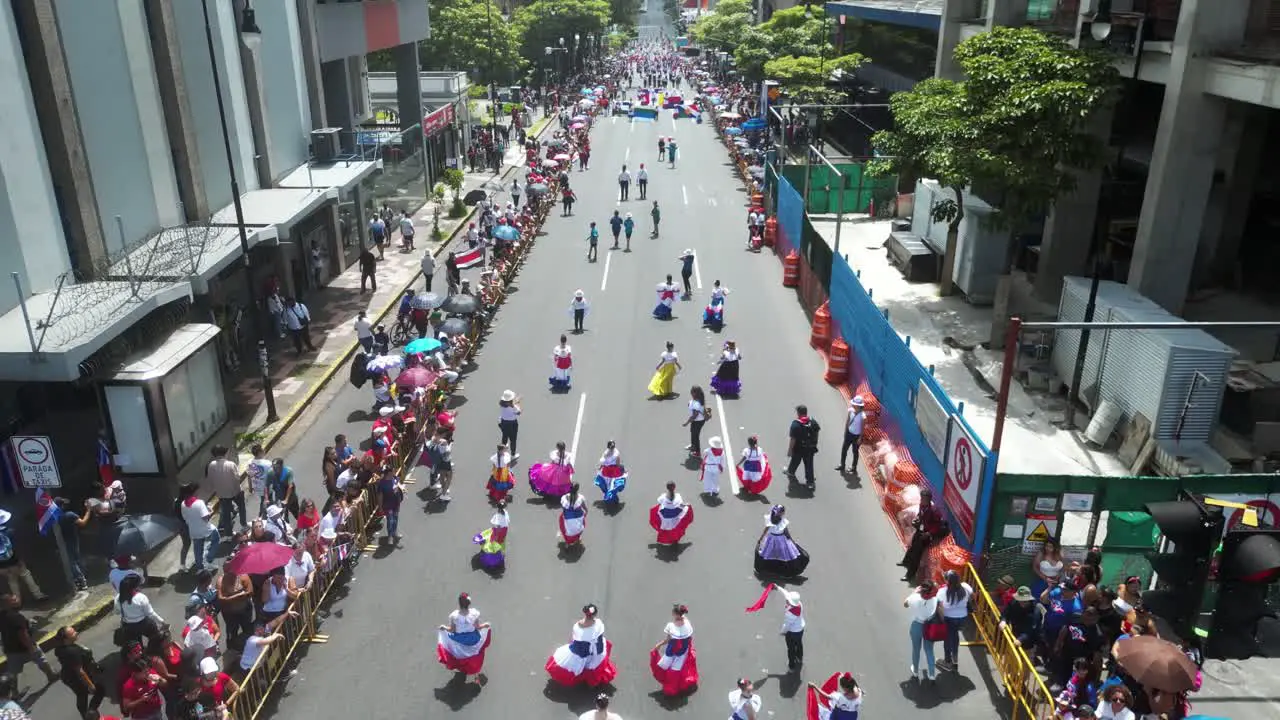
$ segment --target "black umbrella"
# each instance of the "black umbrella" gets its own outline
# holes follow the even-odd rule
[[[437,293],[429,292],[423,292],[415,295],[411,303],[414,308],[423,309],[433,309],[439,307],[445,299]]]
[[[363,387],[370,377],[367,367],[369,360],[369,356],[363,352],[358,352],[353,359],[349,371],[349,380],[353,386],[358,389]]]
[[[180,518],[164,514],[148,514],[123,517],[112,525],[102,530],[99,536],[103,552],[109,556],[136,555],[144,555],[154,550],[166,541],[179,533],[183,522]]]
[[[438,331],[447,335],[452,336],[464,335],[468,333],[471,325],[470,320],[463,318],[451,318],[446,320],[443,324],[439,326]]]
[[[463,200],[464,204],[470,206],[475,205],[487,198],[487,193],[483,190],[477,189],[469,192],[464,196]]]
[[[541,183],[535,183],[527,186],[527,192],[531,195],[541,195],[549,191],[548,185]]]
[[[475,296],[463,294],[454,294],[446,298],[441,308],[448,313],[464,315],[470,315],[480,311],[480,302]]]

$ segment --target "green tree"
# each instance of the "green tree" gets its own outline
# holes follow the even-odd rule
[[[431,39],[420,44],[421,65],[426,69],[439,70],[448,69],[472,72],[481,83],[513,81],[518,78],[524,63],[520,55],[520,39],[515,25],[504,18],[500,6],[491,0],[433,0],[430,7],[432,27]]]
[[[786,56],[767,61],[764,66],[764,76],[776,81],[792,100],[801,104],[837,104],[844,95],[842,91],[827,88],[827,80],[837,71],[848,73],[857,69],[866,60],[859,54],[853,53],[831,59],[809,56]]]
[[[751,18],[752,4],[751,0],[721,0],[712,12],[702,15],[691,27],[689,31],[692,38],[702,48],[721,51],[732,51],[738,47],[751,26]]]
[[[764,65],[771,60],[785,57],[824,56],[832,57],[836,54],[830,42],[827,24],[823,15],[806,14],[807,7],[798,6],[777,12],[767,21],[756,26],[749,27],[739,40],[735,52],[736,67],[748,81],[756,82],[765,79]]]
[[[1056,198],[1075,189],[1077,171],[1096,167],[1103,160],[1104,140],[1090,131],[1090,116],[1113,100],[1119,77],[1106,54],[1074,49],[1061,39],[1029,28],[998,28],[968,39],[957,47],[954,57],[967,78],[959,82],[942,79],[929,79],[890,99],[895,129],[876,133],[872,142],[883,159],[872,164],[872,172],[936,180],[954,193],[954,199],[937,203],[930,209],[935,221],[949,222],[941,292],[949,295],[959,227],[964,215],[964,193],[977,186],[999,211],[993,221],[1009,228],[1049,210]]]
[[[638,0],[608,0],[610,8],[610,22],[623,27],[635,27],[641,2]]]
[[[450,190],[452,195],[452,205],[448,215],[452,218],[460,217],[465,214],[465,209],[460,194],[465,180],[465,176],[462,170],[455,168],[449,168],[444,171],[442,178],[443,184],[447,186]]]
[[[578,58],[586,52],[586,36],[595,35],[604,36],[612,12],[609,0],[534,0],[536,1],[515,11],[514,20],[521,38],[521,55],[534,63],[543,62],[546,47],[559,47],[562,38],[566,49],[573,52],[575,34],[581,38],[578,42]]]

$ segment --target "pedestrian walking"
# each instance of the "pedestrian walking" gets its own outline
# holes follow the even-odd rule
[[[311,319],[308,309],[304,304],[292,298],[288,298],[286,302],[285,323],[287,329],[292,337],[296,352],[301,355],[305,344],[306,351],[315,351],[311,340],[309,327]]]
[[[510,192],[512,199],[513,206],[518,209],[520,205],[520,199],[522,194],[518,179],[513,179],[512,182]]]
[[[622,224],[625,237],[625,252],[631,252],[630,243],[635,227],[635,222],[631,213],[628,211]]]
[[[577,199],[576,193],[566,185],[562,185],[562,217],[573,216],[572,208]]]
[[[573,318],[573,333],[578,334],[584,332],[584,324],[585,316],[589,309],[589,304],[586,300],[584,291],[580,289],[575,292],[570,308]]]
[[[683,285],[685,299],[691,298],[692,294],[691,278],[694,270],[695,256],[694,251],[690,248],[686,248],[682,254],[678,259],[681,263],[681,274]]]
[[[655,238],[659,237],[659,229],[661,214],[658,201],[654,200],[650,213],[652,222],[652,232],[651,236]]]
[[[619,192],[619,201],[627,201],[629,198],[629,189],[632,176],[628,171],[626,165],[623,165],[621,171],[618,176]]]
[[[793,482],[797,481],[795,472],[803,462],[806,482],[809,489],[813,490],[815,483],[813,460],[818,450],[818,441],[821,428],[817,421],[809,417],[807,407],[799,404],[796,408],[796,417],[792,422],[789,429],[789,442],[788,455],[790,459],[785,475]]]
[[[193,543],[194,555],[194,570],[198,571],[204,568],[207,563],[212,563],[216,557],[221,538],[216,527],[211,521],[212,511],[199,496],[196,483],[187,483],[179,492],[184,498],[181,505],[181,514]]]
[[[378,260],[384,260],[384,247],[386,242],[387,226],[383,219],[379,216],[375,215],[371,221],[369,228],[371,240],[378,250]]]
[[[15,678],[20,676],[27,663],[35,663],[43,672],[50,683],[56,681],[60,678],[52,669],[43,651],[33,636],[31,622],[21,612],[21,598],[11,592],[0,595],[0,644],[6,659],[5,671],[12,674]]]
[[[97,710],[104,700],[106,691],[102,668],[97,661],[92,650],[77,642],[79,635],[73,626],[65,626],[57,630],[54,654],[60,663],[59,679],[75,694],[77,711],[82,715],[92,710]]]
[[[620,215],[619,211],[615,210],[609,221],[610,227],[613,237],[613,244],[611,249],[618,249],[620,237],[623,225],[623,221]]]
[[[675,168],[677,157],[677,144],[674,138],[670,138],[667,149],[667,153],[671,168]]]
[[[446,264],[447,294],[450,296],[457,293],[460,287],[461,278],[456,253],[450,252],[447,256],[445,266]]]
[[[241,528],[248,528],[245,497],[241,480],[242,476],[236,462],[227,457],[229,450],[226,446],[216,445],[212,448],[210,461],[205,470],[206,481],[219,499],[219,524],[220,532],[229,537],[234,533],[234,513],[238,510]]]
[[[845,432],[840,457],[840,462],[836,469],[842,474],[846,472],[846,458],[849,451],[853,450],[853,461],[849,468],[849,472],[856,477],[860,460],[859,451],[865,420],[865,401],[860,394],[851,399],[847,410]]]
[[[354,327],[357,337],[359,343],[366,353],[372,352],[374,344],[373,339],[373,329],[372,324],[368,319],[366,311],[360,311],[354,323]]]
[[[358,260],[361,274],[361,293],[366,292],[366,282],[371,286],[371,291],[376,293],[377,289],[376,275],[377,263],[377,259],[368,247],[362,250]]]
[[[425,291],[431,292],[433,284],[433,278],[436,266],[434,254],[429,250],[424,254],[420,263],[421,270],[425,281]]]
[[[911,657],[910,672],[913,679],[927,679],[931,681],[936,680],[935,651],[935,643],[944,632],[939,616],[940,603],[937,594],[937,589],[933,582],[925,580],[903,601],[903,607],[907,609],[910,621],[909,632],[911,647]],[[922,649],[927,666],[923,667],[919,664]]]
[[[499,403],[499,426],[501,434],[501,444],[510,450],[512,462],[518,460],[517,443],[519,424],[519,419],[522,413],[519,397],[511,389],[503,390]]]
[[[642,162],[636,174],[636,179],[639,192],[639,199],[643,200],[647,199],[648,172],[647,171],[644,164]]]
[[[588,246],[587,258],[588,262],[596,262],[598,259],[598,247],[599,231],[595,222],[591,221],[589,228],[589,234],[587,238]]]
[[[667,143],[665,137],[660,136],[657,142],[658,156],[659,162],[665,160]]]
[[[939,594],[942,618],[946,626],[946,636],[943,642],[944,658],[936,664],[947,671],[958,671],[960,633],[968,619],[974,591],[968,583],[964,583],[959,574],[954,571],[948,571],[945,575],[945,587]]]
[[[711,414],[705,403],[705,394],[700,386],[694,385],[690,391],[690,400],[688,404],[689,415],[681,427],[689,427],[690,441],[686,449],[692,455],[696,456],[701,453],[700,434],[702,428]]]
[[[402,248],[406,251],[413,251],[416,232],[412,217],[407,213],[403,213],[400,218],[399,223],[399,227],[402,237]]]

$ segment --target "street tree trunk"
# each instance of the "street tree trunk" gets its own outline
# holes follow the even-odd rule
[[[964,217],[962,188],[954,187],[950,189],[955,193],[956,209],[956,214],[949,223],[939,285],[939,295],[945,297],[954,294],[954,285],[953,278],[958,242],[958,236],[960,225]]]

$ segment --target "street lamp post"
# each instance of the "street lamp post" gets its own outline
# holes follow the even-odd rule
[[[258,335],[258,355],[264,396],[268,413],[267,422],[276,422],[279,418],[276,407],[270,369],[270,360],[266,343],[268,333],[264,316],[257,304],[247,233],[231,142],[208,5],[208,0],[201,0],[204,27],[223,142],[228,167],[233,205],[242,253],[242,265],[244,281],[249,300],[249,307]],[[246,6],[243,12],[241,31],[245,32],[260,33],[255,21],[253,10]]]

